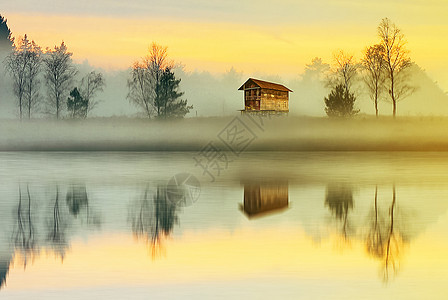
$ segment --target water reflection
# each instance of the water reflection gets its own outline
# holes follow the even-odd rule
[[[347,241],[349,233],[352,233],[352,229],[348,218],[349,212],[353,210],[353,194],[352,187],[346,184],[340,184],[332,183],[327,186],[325,201],[325,206],[328,207],[336,221],[340,222],[341,234],[343,239]]]
[[[171,233],[175,224],[178,222],[178,213],[179,207],[167,198],[167,194],[166,185],[158,185],[152,190],[148,185],[146,188],[141,199],[131,204],[129,216],[134,236],[138,239],[142,239],[150,246],[153,258],[162,252],[163,248],[162,243],[164,238],[167,238]]]
[[[47,236],[47,240],[49,245],[53,250],[55,255],[59,256],[63,260],[65,254],[69,246],[67,239],[67,232],[69,225],[68,214],[65,209],[61,208],[59,204],[59,187],[57,184],[54,199],[50,199],[50,203],[53,202],[51,210],[52,213],[48,219],[47,226],[48,233]]]
[[[403,220],[403,218],[396,218],[399,213],[397,206],[397,202],[396,187],[394,183],[392,190],[392,198],[390,204],[386,212],[380,210],[378,206],[378,186],[375,187],[375,192],[373,208],[373,215],[370,221],[370,227],[366,239],[366,248],[368,253],[373,257],[377,259],[381,262],[382,276],[384,281],[388,281],[391,275],[395,275],[399,268],[401,255],[404,245],[408,243],[408,238],[403,232],[402,228],[397,224],[398,220]]]
[[[303,176],[272,175],[255,168],[241,175],[231,174],[220,182],[203,186],[200,198],[181,210],[169,198],[170,192],[164,183],[172,174],[159,175],[166,161],[162,160],[152,164],[141,158],[146,163],[145,170],[133,173],[138,164],[133,160],[117,167],[107,179],[97,175],[116,166],[116,159],[108,165],[87,172],[82,168],[75,168],[76,175],[63,175],[57,179],[21,177],[22,171],[16,171],[19,175],[0,187],[1,204],[0,219],[0,242],[0,287],[4,288],[6,281],[12,282],[13,266],[29,265],[33,259],[44,259],[42,253],[50,253],[58,258],[56,263],[63,269],[72,263],[65,258],[73,258],[74,265],[84,264],[90,268],[90,262],[96,259],[89,256],[90,247],[110,250],[107,240],[119,237],[133,245],[119,248],[122,261],[117,267],[129,267],[127,276],[140,273],[140,264],[147,266],[153,263],[148,257],[155,257],[162,253],[170,238],[170,250],[161,263],[154,263],[154,272],[168,274],[173,270],[186,273],[195,271],[196,263],[204,272],[197,278],[208,277],[208,270],[196,257],[204,257],[213,250],[215,256],[203,260],[213,268],[224,268],[223,279],[233,278],[234,273],[254,267],[267,274],[274,270],[285,270],[284,274],[276,273],[280,279],[286,273],[295,279],[310,275],[318,278],[320,270],[347,268],[348,273],[354,269],[375,276],[377,264],[381,271],[380,277],[387,281],[396,274],[406,249],[435,219],[446,211],[445,199],[448,194],[448,187],[439,187],[432,183],[428,186],[415,184],[414,172],[407,172],[407,181],[377,180],[376,175],[358,180],[340,173],[340,168],[330,168],[329,175],[321,170],[332,165],[333,159],[330,155],[322,162],[317,155],[314,160],[307,158],[290,167],[303,172]],[[345,256],[331,248],[335,239],[355,246],[346,248],[349,255]],[[262,218],[254,222],[248,222],[246,216],[250,218],[274,214],[282,211],[273,218]],[[87,165],[98,158],[87,155],[78,159]],[[315,234],[324,238],[318,246],[311,241]],[[420,225],[417,231],[410,230],[409,222]],[[310,161],[317,165],[305,169],[302,165]],[[421,200],[428,192],[432,194],[423,205]],[[275,236],[275,242],[265,238],[267,233]],[[83,253],[75,255],[81,242]],[[415,209],[412,214],[403,214],[410,208]],[[257,181],[246,181],[248,178],[263,178]],[[241,203],[242,213],[234,208]],[[275,179],[288,177],[288,182]],[[176,199],[185,199],[175,192]],[[91,234],[92,228],[102,231]],[[136,256],[134,262],[125,259]],[[380,165],[381,157],[373,162]],[[132,237],[144,242],[134,242]],[[361,166],[356,160],[352,165]],[[370,262],[375,259],[375,268]],[[62,159],[59,165],[66,165]],[[86,260],[76,262],[81,257]],[[142,256],[134,255],[140,251]]]
[[[21,254],[24,261],[25,266],[29,258],[32,258],[37,251],[37,244],[35,232],[35,228],[34,221],[35,217],[32,211],[32,198],[30,194],[29,184],[26,185],[26,191],[23,193],[21,184],[19,184],[18,191],[18,204],[16,210],[16,223],[13,232],[12,237],[14,246],[16,250],[20,251]]]
[[[252,182],[244,184],[244,202],[242,207],[240,207],[249,218],[263,216],[269,214],[278,212],[288,208],[288,181],[272,181],[270,182]]]
[[[6,235],[10,237],[10,248],[6,249],[4,244],[0,252],[0,289],[6,284],[7,277],[12,261],[26,268],[29,262],[33,262],[42,251],[53,254],[63,260],[70,246],[70,241],[73,231],[74,222],[83,210],[87,212],[87,226],[97,228],[101,222],[100,214],[88,208],[88,194],[85,185],[79,185],[72,184],[67,187],[66,203],[61,200],[61,188],[59,184],[48,186],[44,184],[32,186],[28,183],[19,183],[16,203],[12,210],[12,224],[11,229],[6,228],[0,232],[0,236]],[[7,214],[3,217],[8,219]]]
[[[0,290],[6,282],[6,278],[8,274],[12,258],[12,256],[10,255],[6,256],[0,255]]]
[[[76,217],[80,212],[80,210],[84,209],[88,210],[88,198],[86,189],[85,185],[73,184],[72,184],[67,191],[66,200],[67,206],[68,204],[70,214],[71,214]]]

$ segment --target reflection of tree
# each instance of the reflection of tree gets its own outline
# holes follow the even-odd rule
[[[81,209],[88,206],[88,199],[86,189],[86,187],[82,185],[73,185],[68,189],[66,197],[66,202],[69,208],[69,212],[74,216],[76,217],[79,213]]]
[[[151,196],[150,193],[149,188],[146,189],[142,200],[138,201],[131,207],[130,218],[133,233],[135,237],[144,239],[151,247],[153,258],[161,249],[162,237],[168,237],[173,229],[174,224],[178,222],[177,211],[177,206],[167,199],[166,188],[162,186],[157,186],[156,193]]]
[[[48,223],[49,227],[49,232],[47,238],[54,250],[55,254],[60,256],[62,260],[68,247],[68,244],[66,234],[66,230],[68,229],[68,225],[67,220],[64,219],[62,215],[61,209],[59,205],[59,188],[60,187],[56,186],[56,190],[55,201],[53,207],[53,212],[50,218]]]
[[[101,222],[100,217],[97,213],[92,213],[91,209],[89,205],[89,201],[87,191],[85,185],[77,184],[73,184],[67,189],[66,199],[66,203],[69,209],[69,213],[77,218],[80,213],[85,212],[86,216],[85,217],[89,225],[99,226]]]
[[[345,239],[349,238],[348,237],[348,231],[349,227],[348,220],[348,214],[349,210],[353,209],[353,197],[352,188],[348,186],[344,185],[335,184],[331,184],[327,186],[325,205],[328,206],[334,217],[342,223],[342,233]]]
[[[374,204],[373,217],[371,222],[371,226],[367,235],[366,241],[366,245],[368,253],[374,257],[379,258],[383,256],[383,252],[384,248],[383,248],[385,236],[384,227],[384,223],[379,213],[378,204],[378,189],[377,185],[375,189]]]
[[[9,256],[7,257],[0,257],[0,290],[4,285],[6,281],[6,278],[8,274],[11,261],[12,258]]]
[[[395,273],[398,268],[401,249],[403,246],[403,237],[400,230],[397,229],[394,220],[395,220],[396,202],[396,190],[394,184],[393,189],[393,197],[391,205],[389,209],[389,225],[387,238],[386,243],[386,247],[383,259],[384,276],[384,280],[387,281],[389,277],[389,273],[391,272]]]
[[[394,184],[393,189],[392,201],[388,211],[388,216],[387,221],[383,219],[380,213],[377,202],[377,188],[375,189],[374,208],[374,216],[371,225],[371,227],[366,239],[366,245],[368,253],[382,262],[383,280],[388,281],[390,275],[395,274],[399,266],[400,253],[404,245],[405,239],[401,230],[397,225],[396,220],[397,213],[396,206],[396,189]]]
[[[23,197],[21,187],[19,183],[19,201],[17,209],[17,225],[13,232],[13,240],[15,248],[20,250],[22,253],[25,265],[29,256],[33,257],[33,255],[37,252],[35,234],[35,229],[33,223],[33,219],[31,211],[31,198],[28,184],[27,186],[25,199],[26,197],[27,201],[23,201]]]

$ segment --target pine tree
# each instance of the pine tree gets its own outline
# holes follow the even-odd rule
[[[13,41],[12,34],[7,24],[7,19],[0,15],[0,52],[10,52],[13,48]]]
[[[194,106],[187,106],[187,100],[180,99],[184,93],[182,92],[178,92],[179,86],[181,80],[175,78],[174,72],[172,72],[170,68],[166,68],[161,75],[159,83],[156,86],[156,94],[155,105],[158,109],[156,110],[160,112],[158,116],[163,119],[172,118],[183,118]]]
[[[76,86],[70,93],[70,95],[67,100],[67,108],[70,113],[71,118],[85,118],[87,117],[88,105],[88,101],[82,97]]]
[[[329,117],[350,117],[358,113],[360,111],[354,108],[354,104],[356,100],[355,94],[350,92],[346,89],[344,84],[339,84],[335,86],[335,87],[325,99],[324,99],[326,107],[325,110]]]

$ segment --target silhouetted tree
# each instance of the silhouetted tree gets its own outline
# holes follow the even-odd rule
[[[14,46],[14,50],[5,58],[6,68],[13,80],[14,94],[16,95],[18,102],[20,119],[22,119],[24,109],[27,109],[29,119],[31,117],[31,113],[37,103],[39,96],[39,91],[40,83],[37,77],[40,71],[41,59],[41,48],[33,41],[29,41],[26,34],[23,38],[19,38],[17,42]]]
[[[397,102],[401,99],[411,94],[415,90],[408,84],[407,79],[408,75],[406,71],[411,65],[411,61],[409,57],[409,51],[405,48],[406,42],[404,35],[398,27],[387,18],[383,18],[378,27],[378,35],[380,39],[380,44],[384,50],[384,58],[387,72],[387,76],[389,87],[389,93],[393,107],[393,116],[396,117]]]
[[[41,70],[42,56],[42,52],[41,47],[37,45],[33,40],[30,46],[30,50],[26,53],[27,57],[26,73],[25,96],[25,107],[27,110],[29,120],[31,117],[31,113],[37,110],[39,105],[40,97],[39,93],[40,87],[40,81],[38,77]]]
[[[47,48],[43,61],[44,69],[44,75],[48,91],[48,104],[47,102],[48,113],[54,114],[58,120],[61,116],[61,112],[63,111],[65,102],[64,101],[65,97],[69,91],[70,86],[77,71],[73,65],[71,57],[72,53],[67,51],[66,45],[62,42],[60,46],[56,46],[52,49]]]
[[[87,108],[85,117],[87,117],[88,112],[90,112],[99,102],[93,98],[97,95],[97,93],[102,91],[105,85],[105,81],[102,73],[97,73],[94,70],[81,79],[81,82],[79,87],[79,91],[82,97],[87,103]]]
[[[13,48],[13,44],[14,38],[12,38],[12,33],[9,28],[7,24],[7,19],[0,15],[0,52],[9,53]]]
[[[82,97],[77,88],[76,86],[70,93],[70,95],[67,99],[67,110],[69,111],[71,119],[72,118],[85,118],[87,117],[88,105],[88,101]]]
[[[356,99],[355,94],[351,93],[346,89],[344,84],[338,84],[330,93],[327,97],[324,98],[325,106],[325,111],[329,117],[349,117],[353,116],[359,112],[359,110],[354,108],[354,106]]]
[[[349,210],[353,209],[353,194],[352,190],[349,186],[336,184],[331,184],[327,186],[325,204],[330,210],[334,217],[338,220],[342,221],[342,232],[345,239],[347,239],[348,235],[348,216]]]
[[[194,106],[187,106],[187,100],[178,99],[185,93],[181,92],[178,92],[179,84],[181,80],[180,79],[176,79],[174,73],[167,67],[161,75],[160,79],[156,86],[156,96],[155,103],[159,117],[166,119],[169,118],[183,118]]]
[[[351,93],[351,89],[357,74],[358,66],[355,60],[353,55],[348,54],[341,50],[333,54],[334,66],[329,77],[327,85],[333,89],[337,86],[342,84],[344,86],[345,90]]]
[[[386,62],[384,58],[385,57],[384,48],[382,45],[374,45],[365,49],[363,58],[361,62],[364,70],[365,70],[364,81],[367,86],[370,97],[374,103],[376,117],[378,117],[378,102],[380,97],[384,90],[385,86],[384,86],[386,78]]]
[[[167,48],[154,43],[152,43],[149,50],[149,54],[140,61],[136,61],[133,65],[128,83],[129,92],[128,93],[128,100],[144,111],[148,118],[150,118],[155,114],[160,117],[162,113],[161,108],[157,103],[160,98],[158,86],[160,82],[163,73],[167,68],[171,70],[174,66],[174,64],[167,56]]]

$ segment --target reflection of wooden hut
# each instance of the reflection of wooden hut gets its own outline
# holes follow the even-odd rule
[[[261,80],[250,78],[238,89],[244,91],[245,109],[241,112],[256,113],[258,112],[267,113],[271,112],[276,113],[289,113],[289,92],[293,91],[282,85]]]
[[[270,182],[268,183],[252,183],[244,185],[244,204],[242,208],[245,213],[250,217],[257,216],[261,214],[267,213],[287,208],[288,206],[288,182]]]

